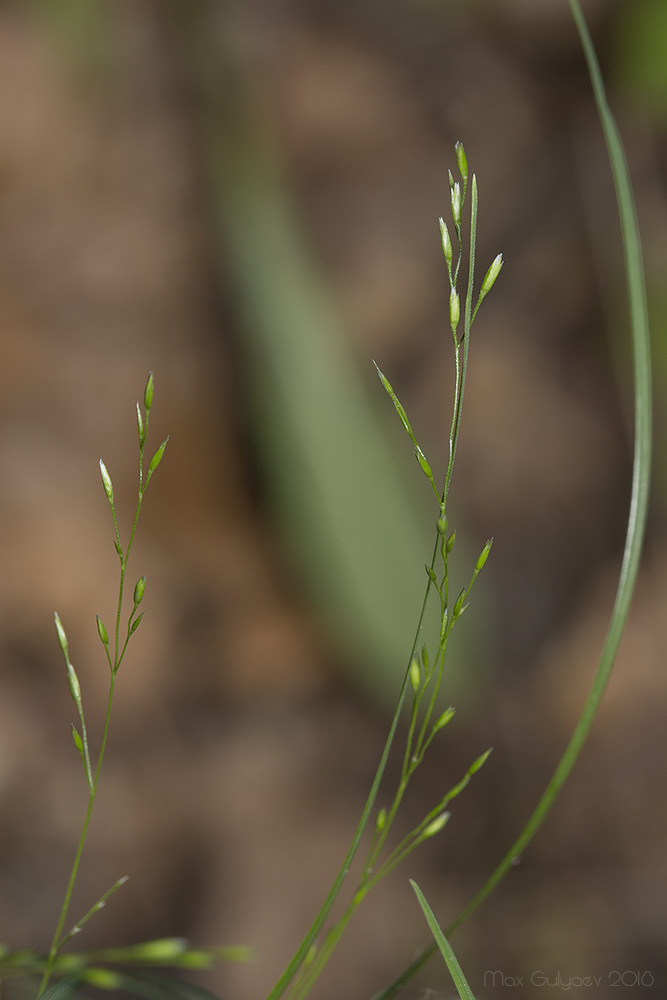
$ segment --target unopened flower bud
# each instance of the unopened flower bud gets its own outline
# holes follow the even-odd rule
[[[492,546],[493,542],[493,538],[488,540],[476,562],[475,569],[476,573],[480,572],[486,562]]]
[[[71,724],[72,735],[77,750],[82,757],[84,752],[84,747],[82,739],[79,733],[74,724]]]
[[[497,278],[503,265],[502,253],[496,256],[486,273],[486,274],[482,282],[480,293],[480,299],[484,297],[491,289]]]
[[[422,833],[422,838],[426,839],[435,835],[443,829],[451,815],[449,812],[444,812],[429,823]]]
[[[455,145],[455,149],[458,167],[462,178],[465,182],[468,176],[468,169],[467,160],[463,144],[459,140]]]
[[[112,482],[104,462],[100,459],[99,463],[102,480],[105,493],[110,503],[113,504],[114,495]]]
[[[79,681],[76,673],[72,665],[68,660],[67,665],[68,683],[72,697],[76,704],[79,705],[81,701],[81,693]]]
[[[149,477],[153,473],[160,463],[164,454],[169,437],[167,437],[158,448],[151,460],[149,466]]]
[[[455,182],[450,192],[451,202],[452,218],[456,229],[459,230],[461,225],[461,192],[459,182]]]
[[[98,632],[100,639],[105,647],[108,647],[109,643],[109,639],[107,631],[99,615],[96,616]]]
[[[137,582],[135,586],[133,598],[135,607],[136,607],[140,604],[143,597],[146,583],[146,577],[142,575]]]
[[[134,621],[133,621],[129,631],[129,635],[132,635],[136,631],[140,624],[144,614],[144,612],[141,612]]]
[[[446,726],[453,717],[455,713],[455,709],[450,706],[439,717],[436,721],[433,728],[434,733],[439,731]]]
[[[66,660],[69,661],[68,650],[68,644],[66,634],[58,614],[54,612],[54,620],[59,644]]]
[[[439,223],[440,227],[442,248],[445,259],[450,268],[453,260],[453,250],[450,236],[447,225],[441,217]]]
[[[483,753],[480,757],[475,760],[469,769],[468,774],[471,775],[473,774],[481,768],[491,753],[493,748],[489,748],[486,752]]]
[[[144,395],[144,404],[147,415],[152,405],[154,386],[153,372],[150,371],[145,388]]]
[[[451,331],[455,331],[458,325],[460,317],[460,301],[459,296],[455,288],[452,288],[450,292],[449,308]]]

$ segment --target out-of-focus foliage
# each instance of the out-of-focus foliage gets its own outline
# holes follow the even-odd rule
[[[615,55],[612,70],[617,82],[641,108],[643,115],[647,114],[653,118],[658,128],[667,124],[667,4],[662,0],[635,0],[624,7],[617,19],[614,30]]]

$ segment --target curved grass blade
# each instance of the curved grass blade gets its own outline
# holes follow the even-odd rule
[[[635,398],[635,437],[631,499],[623,557],[616,596],[603,648],[588,698],[565,751],[538,805],[520,835],[480,891],[448,929],[449,933],[472,914],[511,868],[514,859],[522,853],[541,825],[574,766],[590,730],[614,664],[634,593],[647,522],[652,444],[651,362],[648,314],[639,230],[630,176],[621,139],[607,99],[599,65],[578,0],[569,0],[588,65],[596,103],[606,142],[616,191],[625,257],[633,354]]]
[[[417,883],[410,879],[411,885],[416,895],[430,929],[433,935],[435,942],[441,953],[451,975],[461,1000],[476,1000],[455,955],[447,939],[441,929],[434,914]]]

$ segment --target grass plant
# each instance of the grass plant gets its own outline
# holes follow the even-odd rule
[[[139,446],[137,505],[127,543],[123,546],[116,511],[113,484],[104,462],[100,459],[99,465],[103,487],[110,509],[114,527],[114,546],[120,562],[118,596],[112,642],[100,615],[96,616],[98,635],[103,646],[110,672],[109,694],[101,744],[95,764],[91,759],[79,679],[70,659],[67,637],[59,616],[55,612],[55,625],[59,644],[65,659],[69,689],[75,704],[80,722],[81,732],[72,724],[73,741],[82,760],[88,791],[88,804],[69,879],[37,995],[38,999],[44,994],[51,976],[55,960],[63,947],[125,882],[125,878],[119,879],[67,933],[63,933],[96,799],[109,729],[117,675],[126,653],[130,639],[140,625],[144,612],[139,610],[144,596],[146,578],[142,575],[136,582],[133,593],[132,608],[127,618],[125,632],[121,639],[121,625],[128,564],[145,493],[153,474],[162,460],[168,440],[163,440],[144,471],[144,455],[154,391],[154,379],[152,371],[148,377],[143,396],[143,413],[139,402],[135,403]]]
[[[99,463],[102,484],[114,526],[114,546],[119,562],[118,596],[111,636],[100,616],[96,615],[97,631],[109,670],[109,691],[100,746],[96,756],[91,751],[79,677],[71,661],[66,631],[58,614],[54,615],[57,640],[65,661],[67,681],[78,717],[78,727],[72,723],[73,742],[81,760],[88,799],[78,844],[48,953],[44,956],[30,949],[15,951],[0,947],[0,977],[6,980],[15,976],[37,981],[36,1000],[66,1000],[85,985],[107,990],[123,990],[146,998],[198,996],[211,996],[199,988],[175,978],[156,975],[155,968],[167,966],[183,970],[204,969],[221,960],[244,960],[249,956],[246,948],[193,948],[182,938],[166,938],[123,947],[63,953],[64,948],[107,903],[128,880],[126,876],[118,878],[66,932],[72,898],[98,792],[109,731],[117,677],[132,638],[142,622],[146,577],[141,575],[134,585],[129,613],[123,618],[129,561],[146,490],[165,453],[168,437],[163,440],[146,466],[145,454],[154,389],[154,376],[150,372],[143,392],[143,406],[136,402],[136,422],[139,447],[137,501],[127,541],[123,544],[117,513],[112,479],[103,461]]]

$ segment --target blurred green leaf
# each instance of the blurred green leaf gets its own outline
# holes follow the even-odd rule
[[[622,8],[615,25],[614,42],[616,67],[615,72],[617,82],[642,105],[643,113],[647,112],[661,122],[667,122],[667,0],[633,0]]]

